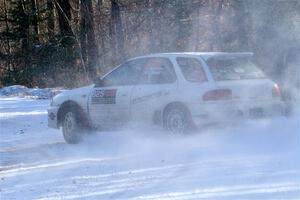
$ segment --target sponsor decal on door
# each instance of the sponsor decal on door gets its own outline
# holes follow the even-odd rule
[[[92,95],[91,100],[92,104],[116,104],[116,95],[117,89],[103,89],[99,90],[95,90]]]

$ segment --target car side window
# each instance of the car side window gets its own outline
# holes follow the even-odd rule
[[[178,64],[185,79],[190,82],[204,82],[208,81],[207,77],[203,69],[201,62],[195,58],[187,57],[177,57],[176,60]]]
[[[113,86],[130,85],[134,85],[138,83],[139,81],[141,72],[143,68],[143,64],[145,61],[145,59],[138,59],[130,61],[129,61],[125,63],[113,71],[109,74],[103,79],[104,85],[105,86]]]
[[[142,74],[141,75],[140,83],[143,84],[164,84],[171,83],[175,82],[176,78],[175,72],[172,63],[166,58],[161,58],[157,57],[159,58],[150,58],[145,62]]]

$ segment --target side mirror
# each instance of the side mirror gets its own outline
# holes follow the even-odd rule
[[[103,83],[105,83],[103,79],[99,77],[95,79],[94,84],[95,82],[95,87],[102,87],[106,84]]]

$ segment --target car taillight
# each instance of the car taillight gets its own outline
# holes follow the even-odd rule
[[[281,95],[280,89],[278,85],[276,84],[275,83],[272,89],[272,97],[280,97]]]
[[[209,101],[224,100],[228,100],[232,99],[232,91],[229,89],[215,89],[217,90],[212,90],[205,93],[202,98],[204,102],[205,101]]]

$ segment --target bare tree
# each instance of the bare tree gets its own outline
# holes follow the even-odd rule
[[[175,21],[176,29],[177,29],[175,37],[176,51],[183,51],[187,48],[186,45],[186,41],[189,36],[190,36],[191,24],[191,20],[189,19],[190,15],[189,11],[188,2],[184,3],[180,0],[177,0],[175,4]]]
[[[25,9],[26,8],[26,4],[25,4],[24,0],[20,0],[17,4],[19,12],[20,12],[19,14],[20,18],[19,16],[20,22],[19,20],[18,27],[19,31],[21,40],[21,45],[22,53],[26,55],[29,50],[29,31],[30,25],[29,20],[29,16]]]
[[[211,24],[213,33],[215,35],[214,39],[215,38],[212,42],[214,45],[212,46],[212,50],[215,51],[221,51],[223,50],[223,46],[222,37],[220,26],[221,25],[220,21],[221,13],[224,2],[224,0],[211,0],[210,3],[211,8],[212,6],[213,14],[213,19]]]
[[[112,53],[114,58],[117,58],[117,62],[120,60],[124,59],[125,55],[124,46],[124,35],[122,23],[121,18],[120,8],[118,0],[111,0],[111,29],[110,33],[111,37],[111,48],[113,53]]]
[[[55,3],[58,13],[58,18],[60,31],[62,35],[66,35],[70,36],[74,35],[72,30],[70,22],[71,20],[71,6],[69,0],[56,0]]]
[[[11,52],[11,48],[9,38],[8,36],[9,32],[8,14],[6,0],[3,1],[4,13],[5,28],[6,36],[6,51],[9,55]]]
[[[235,12],[234,21],[234,26],[235,26],[237,30],[236,33],[236,37],[238,41],[239,45],[239,49],[243,50],[247,50],[249,45],[248,44],[248,39],[246,27],[247,23],[247,21],[246,17],[247,17],[245,8],[245,4],[244,0],[236,0],[232,2],[234,11]]]
[[[38,15],[36,3],[36,0],[31,0],[31,15],[32,19],[33,33],[34,31],[33,35],[35,42],[38,42],[39,40],[39,36],[38,21]]]
[[[90,79],[92,79],[97,75],[98,59],[98,49],[95,37],[94,29],[93,10],[92,1],[90,0],[81,0],[81,30],[80,41],[81,45],[82,57],[88,68],[88,74]]]
[[[54,34],[55,23],[54,16],[54,9],[53,0],[47,0],[47,24],[48,36],[49,38],[53,38]]]

